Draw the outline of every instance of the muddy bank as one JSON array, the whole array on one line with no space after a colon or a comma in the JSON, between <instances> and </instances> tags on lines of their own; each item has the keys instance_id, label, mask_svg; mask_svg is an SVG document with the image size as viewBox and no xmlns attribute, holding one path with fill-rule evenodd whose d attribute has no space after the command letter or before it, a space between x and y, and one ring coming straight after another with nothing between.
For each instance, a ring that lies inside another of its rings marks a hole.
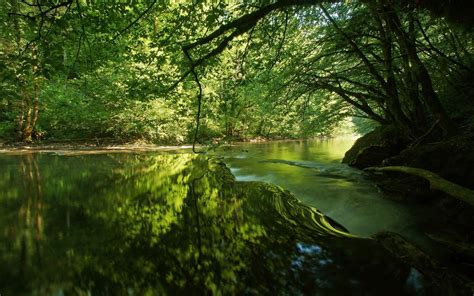
<instances>
[{"instance_id":1,"label":"muddy bank","mask_svg":"<svg viewBox=\"0 0 474 296\"><path fill-rule=\"evenodd\" d=\"M157 145L141 143L132 143L128 144L110 143L102 145L95 145L94 143L82 142L75 142L61 143L53 142L51 143L35 143L27 144L23 143L5 144L0 144L0 153L5 154L19 154L36 152L37 153L51 153L61 155L97 154L110 153L144 152L176 151L186 151L192 148L192 145Z\"/></svg>"}]
</instances>

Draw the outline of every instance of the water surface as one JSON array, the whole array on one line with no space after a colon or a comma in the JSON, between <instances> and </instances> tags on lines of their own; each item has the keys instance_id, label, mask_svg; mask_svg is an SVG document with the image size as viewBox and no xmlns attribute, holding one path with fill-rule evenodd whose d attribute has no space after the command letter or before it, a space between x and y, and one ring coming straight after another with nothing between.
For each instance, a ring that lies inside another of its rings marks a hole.
<instances>
[{"instance_id":1,"label":"water surface","mask_svg":"<svg viewBox=\"0 0 474 296\"><path fill-rule=\"evenodd\" d=\"M0 294L5 295L65 295L69 294L108 295L214 294L336 295L345 294L357 295L406 294L415 293L419 287L413 284L417 274L414 269L399 262L372 240L356 238L344 232L344 228L313 208L303 205L294 197L278 188L259 183L233 181L223 165L206 157L189 154L132 153L66 156L46 153L0 156ZM301 169L295 166L269 162L261 165L270 165ZM276 154L270 159L280 159Z\"/></svg>"},{"instance_id":2,"label":"water surface","mask_svg":"<svg viewBox=\"0 0 474 296\"><path fill-rule=\"evenodd\" d=\"M261 143L248 143L230 147L221 148L218 153L224 160L239 181L263 181L278 185L294 193L303 203L317 208L343 225L351 232L363 236L369 236L381 231L393 231L399 233L424 246L432 247L425 234L425 226L431 224L436 214L430 213L431 209L423 205L400 203L387 198L367 177L365 173L341 163L344 153L354 144L355 138L338 138L334 139L299 141L288 141Z\"/></svg>"}]
</instances>

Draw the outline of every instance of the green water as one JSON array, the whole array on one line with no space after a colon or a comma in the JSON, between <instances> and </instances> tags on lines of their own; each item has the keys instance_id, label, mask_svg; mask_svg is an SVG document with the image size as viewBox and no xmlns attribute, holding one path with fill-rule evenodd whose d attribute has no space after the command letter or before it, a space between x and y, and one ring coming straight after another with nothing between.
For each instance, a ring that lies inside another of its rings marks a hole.
<instances>
[{"instance_id":1,"label":"green water","mask_svg":"<svg viewBox=\"0 0 474 296\"><path fill-rule=\"evenodd\" d=\"M222 164L205 156L186 154L128 153L66 156L49 153L28 153L21 155L0 155L0 295L158 295L169 294L198 295L202 294L293 295L401 295L419 292L422 284L416 271L396 260L372 240L354 238L344 232L342 227L313 208L303 205L294 197L275 187L253 182L234 182ZM312 170L282 163L257 161L254 172L264 176L265 167L282 168L288 172L292 170ZM284 155L274 153L265 159L281 159ZM239 161L228 158L235 172ZM317 195L327 194L329 189L323 187ZM242 152L256 157L260 148L254 152ZM242 159L238 151L234 151L234 159ZM242 165L239 172L247 170Z\"/></svg>"},{"instance_id":2,"label":"green water","mask_svg":"<svg viewBox=\"0 0 474 296\"><path fill-rule=\"evenodd\" d=\"M427 230L425 226L433 224L436 214L424 205L400 203L387 198L367 177L364 172L340 163L344 154L353 144L355 138L340 138L338 139L304 141L260 143L256 144L251 143L223 149L217 153L222 156L238 180L243 181L263 181L278 185L294 193L303 203L317 208L343 225L352 233L363 236L369 236L381 231L393 231L401 234L420 244L429 247L425 234Z\"/></svg>"}]
</instances>

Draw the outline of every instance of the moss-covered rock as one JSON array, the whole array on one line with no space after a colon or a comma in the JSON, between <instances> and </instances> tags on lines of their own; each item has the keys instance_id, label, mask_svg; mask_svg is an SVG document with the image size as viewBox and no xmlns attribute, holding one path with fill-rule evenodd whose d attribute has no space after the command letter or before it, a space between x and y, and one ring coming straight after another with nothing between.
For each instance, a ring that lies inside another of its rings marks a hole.
<instances>
[{"instance_id":1,"label":"moss-covered rock","mask_svg":"<svg viewBox=\"0 0 474 296\"><path fill-rule=\"evenodd\" d=\"M445 141L435 143L431 143L415 147L411 147L403 150L397 155L385 160L384 165L395 166L406 166L425 169L433 172L448 180L469 188L474 189L474 138L455 138Z\"/></svg>"},{"instance_id":2,"label":"moss-covered rock","mask_svg":"<svg viewBox=\"0 0 474 296\"><path fill-rule=\"evenodd\" d=\"M368 167L381 165L384 160L399 153L404 148L405 148L408 142L396 128L392 126L381 126L358 139L354 144L346 153L342 162L361 169Z\"/></svg>"},{"instance_id":3,"label":"moss-covered rock","mask_svg":"<svg viewBox=\"0 0 474 296\"><path fill-rule=\"evenodd\" d=\"M463 136L444 141L416 146L406 148L396 155L382 161L382 165L387 166L402 166L425 169L436 174L447 180L470 189L474 189L474 138L467 136ZM448 196L430 188L429 183L421 178L403 173L394 172L386 173L372 176L382 190L399 200L408 201L419 201L450 198ZM472 207L465 205L464 209L468 209L469 213L474 213ZM442 202L441 205L450 204ZM447 212L451 211L447 207Z\"/></svg>"}]
</instances>

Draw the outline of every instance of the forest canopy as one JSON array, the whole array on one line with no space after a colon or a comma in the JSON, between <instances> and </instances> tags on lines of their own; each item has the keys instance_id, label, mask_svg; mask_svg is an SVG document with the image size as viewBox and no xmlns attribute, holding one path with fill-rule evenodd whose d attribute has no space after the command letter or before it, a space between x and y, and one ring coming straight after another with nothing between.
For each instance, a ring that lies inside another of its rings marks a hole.
<instances>
[{"instance_id":1,"label":"forest canopy","mask_svg":"<svg viewBox=\"0 0 474 296\"><path fill-rule=\"evenodd\" d=\"M473 37L470 18L460 9L468 1L434 1L430 4L418 3L423 1L311 1L307 0L250 2L215 1L173 2L119 2L79 0L42 1L30 0L7 0L0 7L0 137L8 141L112 139L125 142L138 141L157 143L211 142L260 138L303 138L334 135L343 127L351 126L363 134L379 125L395 126L410 142L426 137L443 138L459 129L472 130L474 125L473 82Z\"/></svg>"}]
</instances>

